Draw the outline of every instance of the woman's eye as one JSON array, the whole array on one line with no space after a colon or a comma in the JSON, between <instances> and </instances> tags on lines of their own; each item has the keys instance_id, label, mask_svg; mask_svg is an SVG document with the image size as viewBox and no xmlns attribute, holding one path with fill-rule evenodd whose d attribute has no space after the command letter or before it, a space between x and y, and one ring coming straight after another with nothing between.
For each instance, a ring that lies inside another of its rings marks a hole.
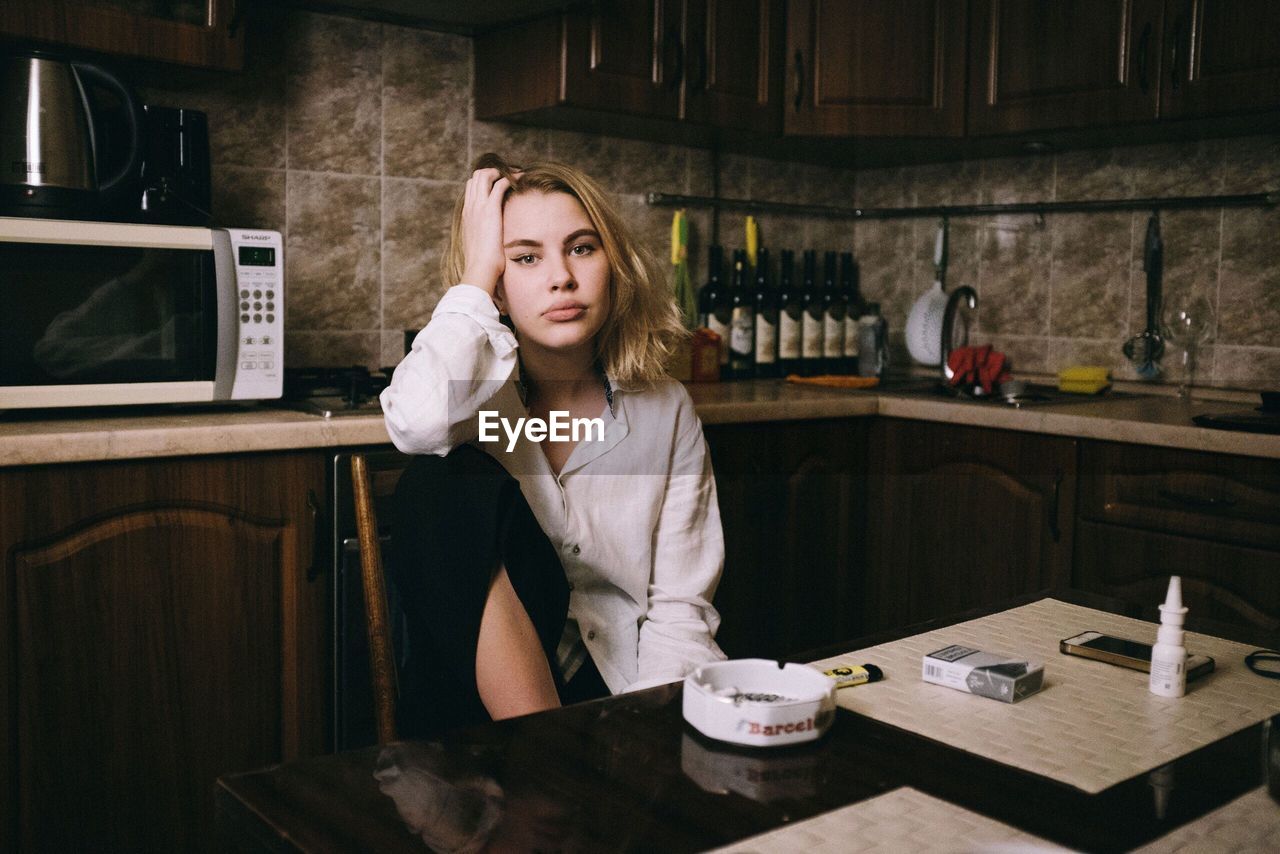
<instances>
[{"instance_id":1,"label":"woman's eye","mask_svg":"<svg viewBox=\"0 0 1280 854\"><path fill-rule=\"evenodd\" d=\"M585 256L590 254L594 251L595 247L589 244L580 244L575 246L571 250L572 254L579 256Z\"/></svg>"},{"instance_id":2,"label":"woman's eye","mask_svg":"<svg viewBox=\"0 0 1280 854\"><path fill-rule=\"evenodd\" d=\"M514 257L513 261L518 264L527 265L533 264L536 260L536 256L529 254Z\"/></svg>"}]
</instances>

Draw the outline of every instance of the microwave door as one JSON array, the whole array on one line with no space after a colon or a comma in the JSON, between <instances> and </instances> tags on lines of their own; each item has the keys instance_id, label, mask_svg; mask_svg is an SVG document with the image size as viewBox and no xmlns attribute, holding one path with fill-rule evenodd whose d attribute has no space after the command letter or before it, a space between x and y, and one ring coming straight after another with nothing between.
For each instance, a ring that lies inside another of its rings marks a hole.
<instances>
[{"instance_id":1,"label":"microwave door","mask_svg":"<svg viewBox=\"0 0 1280 854\"><path fill-rule=\"evenodd\" d=\"M0 409L213 400L218 338L215 257L208 230L183 229L181 234L152 227L116 227L95 239L85 233L102 225L59 222L47 229L34 219L0 232L0 301L13 308L0 317Z\"/></svg>"},{"instance_id":2,"label":"microwave door","mask_svg":"<svg viewBox=\"0 0 1280 854\"><path fill-rule=\"evenodd\" d=\"M232 400L240 351L240 336L237 322L239 295L232 244L228 232L221 229L212 231L214 272L214 297L216 308L216 330L222 330L216 337L213 400Z\"/></svg>"}]
</instances>

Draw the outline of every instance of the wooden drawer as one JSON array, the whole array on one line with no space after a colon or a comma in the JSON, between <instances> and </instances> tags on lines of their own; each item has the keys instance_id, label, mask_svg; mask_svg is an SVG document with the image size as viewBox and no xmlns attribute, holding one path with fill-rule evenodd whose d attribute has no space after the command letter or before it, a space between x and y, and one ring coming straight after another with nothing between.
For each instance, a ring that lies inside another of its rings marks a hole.
<instances>
[{"instance_id":1,"label":"wooden drawer","mask_svg":"<svg viewBox=\"0 0 1280 854\"><path fill-rule=\"evenodd\" d=\"M1280 630L1280 552L1238 546L1205 540L1082 521L1077 525L1074 587L1122 599L1142 606L1147 617L1157 618L1156 606L1165 598L1169 575L1182 575L1184 601L1194 616L1219 621L1259 627L1271 631Z\"/></svg>"},{"instance_id":2,"label":"wooden drawer","mask_svg":"<svg viewBox=\"0 0 1280 854\"><path fill-rule=\"evenodd\" d=\"M1280 551L1280 461L1102 442L1084 442L1081 449L1079 508L1082 519Z\"/></svg>"}]
</instances>

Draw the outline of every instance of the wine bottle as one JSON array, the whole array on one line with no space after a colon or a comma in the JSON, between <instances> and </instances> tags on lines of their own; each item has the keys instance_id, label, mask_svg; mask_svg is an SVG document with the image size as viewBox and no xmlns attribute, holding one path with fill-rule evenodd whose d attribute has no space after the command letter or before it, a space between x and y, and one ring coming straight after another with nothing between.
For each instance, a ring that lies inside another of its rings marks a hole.
<instances>
[{"instance_id":1,"label":"wine bottle","mask_svg":"<svg viewBox=\"0 0 1280 854\"><path fill-rule=\"evenodd\" d=\"M730 287L731 301L731 319L729 357L729 376L735 379L750 378L754 371L754 299L746 284L747 270L747 253L743 250L736 250L734 254L734 265Z\"/></svg>"},{"instance_id":2,"label":"wine bottle","mask_svg":"<svg viewBox=\"0 0 1280 854\"><path fill-rule=\"evenodd\" d=\"M843 252L841 256L841 289L845 296L846 304L844 355L842 373L856 373L859 369L859 345L860 337L859 320L864 312L864 304L859 291L857 266L852 252Z\"/></svg>"},{"instance_id":3,"label":"wine bottle","mask_svg":"<svg viewBox=\"0 0 1280 854\"><path fill-rule=\"evenodd\" d=\"M847 305L843 292L836 287L837 252L826 252L824 258L823 299L824 333L824 353L823 364L825 373L842 373L844 368L845 327Z\"/></svg>"},{"instance_id":4,"label":"wine bottle","mask_svg":"<svg viewBox=\"0 0 1280 854\"><path fill-rule=\"evenodd\" d=\"M802 329L803 307L802 295L793 282L794 254L793 250L782 250L780 254L779 280L779 295L778 366L783 375L800 372L802 350Z\"/></svg>"},{"instance_id":5,"label":"wine bottle","mask_svg":"<svg viewBox=\"0 0 1280 854\"><path fill-rule=\"evenodd\" d=\"M801 373L805 375L822 374L824 354L824 327L825 319L821 293L818 289L816 281L816 250L805 250L803 258L803 304Z\"/></svg>"},{"instance_id":6,"label":"wine bottle","mask_svg":"<svg viewBox=\"0 0 1280 854\"><path fill-rule=\"evenodd\" d=\"M709 328L714 303L719 294L723 259L723 251L721 245L713 245L709 247L707 280L698 292L698 326Z\"/></svg>"},{"instance_id":7,"label":"wine bottle","mask_svg":"<svg viewBox=\"0 0 1280 854\"><path fill-rule=\"evenodd\" d=\"M709 247L708 280L699 293L699 307L700 325L720 335L719 363L723 374L728 362L729 316L728 295L723 288L721 279L723 260L723 248L717 244Z\"/></svg>"},{"instance_id":8,"label":"wine bottle","mask_svg":"<svg viewBox=\"0 0 1280 854\"><path fill-rule=\"evenodd\" d=\"M755 294L755 376L760 377L775 377L779 375L778 352L778 338L779 306L778 293L770 284L769 253L768 249L759 249L757 256Z\"/></svg>"}]
</instances>

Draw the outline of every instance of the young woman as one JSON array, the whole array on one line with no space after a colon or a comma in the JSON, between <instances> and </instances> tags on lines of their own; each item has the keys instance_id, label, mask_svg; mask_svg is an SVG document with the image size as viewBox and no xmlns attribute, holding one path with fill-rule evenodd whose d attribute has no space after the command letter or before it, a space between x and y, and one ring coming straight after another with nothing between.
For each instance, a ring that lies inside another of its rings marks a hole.
<instances>
[{"instance_id":1,"label":"young woman","mask_svg":"<svg viewBox=\"0 0 1280 854\"><path fill-rule=\"evenodd\" d=\"M489 154L481 158L455 210L451 244L443 266L445 281L457 283L446 292L381 397L389 434L400 450L418 455L398 489L392 571L406 611L410 660L401 676L401 732L415 735L490 717L501 718L677 680L699 664L724 658L713 638L719 619L711 603L723 562L723 540L711 467L699 420L684 387L664 375L663 361L682 332L673 298L596 183L572 167L548 162L517 169ZM553 424L582 419L586 429L546 434L519 429L537 419Z\"/></svg>"}]
</instances>

